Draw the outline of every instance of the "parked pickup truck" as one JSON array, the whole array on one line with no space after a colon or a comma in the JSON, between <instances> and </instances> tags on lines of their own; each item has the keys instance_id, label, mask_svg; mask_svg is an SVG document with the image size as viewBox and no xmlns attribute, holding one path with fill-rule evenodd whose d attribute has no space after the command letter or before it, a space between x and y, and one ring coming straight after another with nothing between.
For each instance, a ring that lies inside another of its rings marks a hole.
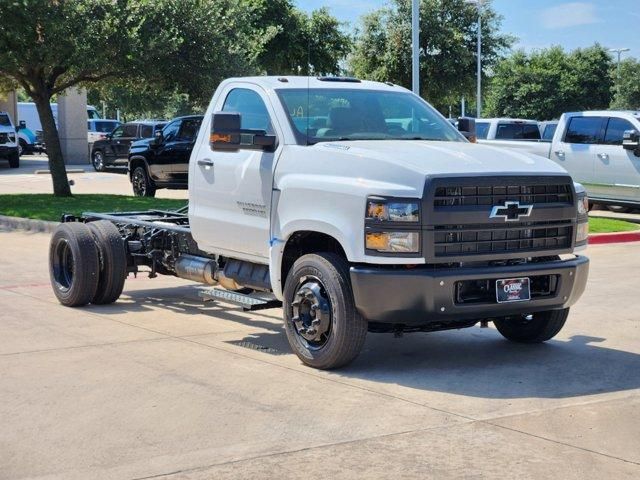
<instances>
[{"instance_id":1,"label":"parked pickup truck","mask_svg":"<svg viewBox=\"0 0 640 480\"><path fill-rule=\"evenodd\" d=\"M584 185L592 202L623 207L640 207L640 145L639 141L640 123L640 112L613 111L567 112L562 115L551 143L522 141L514 142L483 142L493 145L532 153L550 158L567 170L575 180Z\"/></svg>"},{"instance_id":2,"label":"parked pickup truck","mask_svg":"<svg viewBox=\"0 0 640 480\"><path fill-rule=\"evenodd\" d=\"M575 253L587 246L587 198L583 188L555 163L541 157L472 144L430 105L406 89L390 84L331 77L259 77L228 79L219 85L205 114L189 162L189 210L122 213L85 213L80 217L65 215L50 242L50 279L57 298L63 305L105 304L118 300L127 274L141 269L223 287L202 289L202 298L235 303L248 310L282 306L286 334L291 348L305 364L322 370L346 365L360 353L367 332L405 332L459 329L493 321L498 331L509 340L526 343L544 342L555 336L566 322L569 309L583 293L588 276L588 259ZM462 118L459 124L469 134L474 122Z\"/></svg>"}]
</instances>

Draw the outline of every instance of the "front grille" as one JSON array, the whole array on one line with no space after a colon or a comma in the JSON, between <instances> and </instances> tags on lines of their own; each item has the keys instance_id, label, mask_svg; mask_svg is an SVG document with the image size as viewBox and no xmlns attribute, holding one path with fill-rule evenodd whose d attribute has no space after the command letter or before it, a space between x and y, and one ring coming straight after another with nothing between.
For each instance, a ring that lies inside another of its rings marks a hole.
<instances>
[{"instance_id":1,"label":"front grille","mask_svg":"<svg viewBox=\"0 0 640 480\"><path fill-rule=\"evenodd\" d=\"M8 143L8 134L6 133L0 133L0 144L3 144Z\"/></svg>"},{"instance_id":2,"label":"front grille","mask_svg":"<svg viewBox=\"0 0 640 480\"><path fill-rule=\"evenodd\" d=\"M480 175L473 177L438 177L427 180L423 200L423 250L426 261L430 263L447 263L510 259L561 254L570 252L573 245L576 211L573 182L568 175L549 175L545 176L525 175L515 176L503 175ZM529 213L514 217L492 214L494 207L506 208L506 202L518 202L521 210Z\"/></svg>"},{"instance_id":3,"label":"front grille","mask_svg":"<svg viewBox=\"0 0 640 480\"><path fill-rule=\"evenodd\" d=\"M547 185L513 185L463 186L454 186L438 187L435 192L434 207L456 206L497 205L508 200L531 204L572 203L572 190L570 184L549 184Z\"/></svg>"},{"instance_id":4,"label":"front grille","mask_svg":"<svg viewBox=\"0 0 640 480\"><path fill-rule=\"evenodd\" d=\"M454 256L478 254L505 253L564 249L571 248L573 228L570 220L561 222L524 222L513 226L493 225L448 225L436 226L434 230L434 252L436 257L444 258L450 256Z\"/></svg>"}]
</instances>

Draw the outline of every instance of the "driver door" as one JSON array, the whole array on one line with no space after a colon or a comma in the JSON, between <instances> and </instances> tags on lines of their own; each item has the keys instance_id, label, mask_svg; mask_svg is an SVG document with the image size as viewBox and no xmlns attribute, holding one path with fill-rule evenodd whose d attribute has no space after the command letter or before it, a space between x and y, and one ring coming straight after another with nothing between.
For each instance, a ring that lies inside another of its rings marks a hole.
<instances>
[{"instance_id":1,"label":"driver door","mask_svg":"<svg viewBox=\"0 0 640 480\"><path fill-rule=\"evenodd\" d=\"M270 242L270 217L274 163L281 151L281 146L273 152L243 148L233 151L212 150L209 142L203 142L198 148L190 167L190 180L193 184L197 200L193 213L192 227L196 240L203 250L217 252L238 258L263 263L268 262ZM241 113L241 128L265 130L270 134L274 133L271 119L275 117L269 100L261 89L253 85L231 84L223 91L213 110ZM211 127L211 114L202 121L207 133Z\"/></svg>"}]
</instances>

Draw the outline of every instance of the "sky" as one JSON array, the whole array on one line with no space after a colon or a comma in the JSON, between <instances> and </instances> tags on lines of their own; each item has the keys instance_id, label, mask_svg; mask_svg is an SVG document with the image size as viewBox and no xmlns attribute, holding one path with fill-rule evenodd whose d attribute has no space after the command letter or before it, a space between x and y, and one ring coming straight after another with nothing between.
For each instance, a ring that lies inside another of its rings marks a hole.
<instances>
[{"instance_id":1,"label":"sky","mask_svg":"<svg viewBox=\"0 0 640 480\"><path fill-rule=\"evenodd\" d=\"M580 47L586 47L598 42L607 48L628 48L632 50L622 55L640 58L640 0L573 1L551 0L492 0L492 4L494 9L503 16L502 31L513 35L518 38L514 48L523 48L528 51L558 45L570 50ZM340 20L355 26L361 16L388 3L388 0L295 0L298 6L308 11L325 6Z\"/></svg>"}]
</instances>

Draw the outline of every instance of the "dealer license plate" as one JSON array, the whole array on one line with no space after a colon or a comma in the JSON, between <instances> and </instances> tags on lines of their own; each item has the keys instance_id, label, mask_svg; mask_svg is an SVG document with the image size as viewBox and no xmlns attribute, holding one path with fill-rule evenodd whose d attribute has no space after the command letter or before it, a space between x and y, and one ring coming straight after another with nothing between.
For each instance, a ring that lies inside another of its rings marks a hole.
<instances>
[{"instance_id":1,"label":"dealer license plate","mask_svg":"<svg viewBox=\"0 0 640 480\"><path fill-rule=\"evenodd\" d=\"M524 301L528 301L531 299L530 288L530 279L525 277L524 278L501 279L496 281L496 295L498 303L504 303Z\"/></svg>"}]
</instances>

